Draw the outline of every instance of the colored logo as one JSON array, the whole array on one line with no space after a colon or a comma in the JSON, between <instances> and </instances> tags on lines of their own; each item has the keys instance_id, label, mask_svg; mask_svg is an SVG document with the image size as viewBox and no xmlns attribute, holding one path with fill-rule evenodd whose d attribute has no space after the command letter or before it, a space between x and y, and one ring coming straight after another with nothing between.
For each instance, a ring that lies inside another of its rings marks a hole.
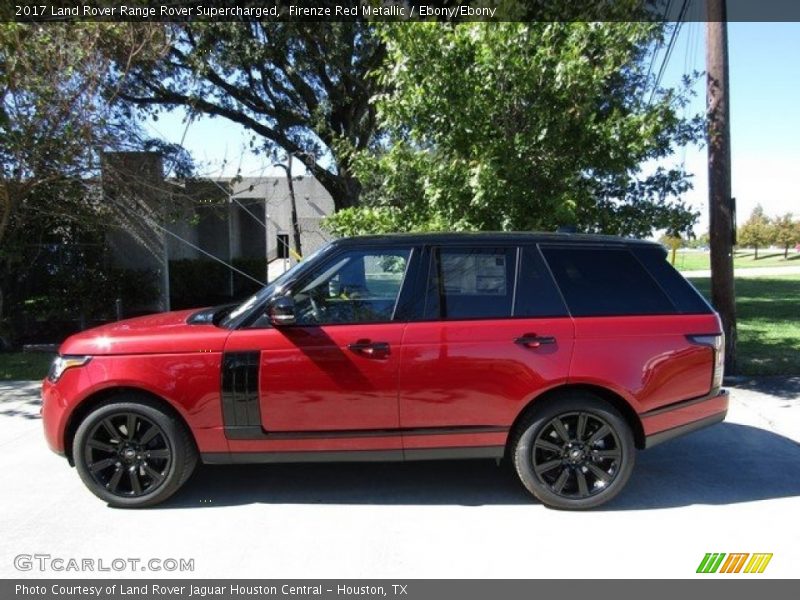
<instances>
[{"instance_id":1,"label":"colored logo","mask_svg":"<svg viewBox=\"0 0 800 600\"><path fill-rule=\"evenodd\" d=\"M728 554L724 553L706 553L699 565L696 572L701 573L763 573L770 561L773 555L772 553L732 553Z\"/></svg>"}]
</instances>

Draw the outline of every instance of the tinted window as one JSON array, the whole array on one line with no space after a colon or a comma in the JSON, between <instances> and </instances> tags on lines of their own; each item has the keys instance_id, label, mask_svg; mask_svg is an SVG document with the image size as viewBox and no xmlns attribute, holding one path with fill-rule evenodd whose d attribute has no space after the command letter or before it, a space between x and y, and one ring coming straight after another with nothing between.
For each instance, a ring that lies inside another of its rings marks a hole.
<instances>
[{"instance_id":1,"label":"tinted window","mask_svg":"<svg viewBox=\"0 0 800 600\"><path fill-rule=\"evenodd\" d=\"M713 311L706 301L694 287L666 261L666 251L656 248L645 248L635 252L637 256L669 296L679 312L686 314L707 314Z\"/></svg>"},{"instance_id":2,"label":"tinted window","mask_svg":"<svg viewBox=\"0 0 800 600\"><path fill-rule=\"evenodd\" d=\"M575 247L542 247L542 251L573 316L593 316L671 314L676 312L675 307L656 282L631 252L626 249Z\"/></svg>"},{"instance_id":3,"label":"tinted window","mask_svg":"<svg viewBox=\"0 0 800 600\"><path fill-rule=\"evenodd\" d=\"M384 322L391 320L407 267L410 249L370 249L347 251L322 264L314 270L291 291L296 303L296 323L302 325Z\"/></svg>"},{"instance_id":4,"label":"tinted window","mask_svg":"<svg viewBox=\"0 0 800 600\"><path fill-rule=\"evenodd\" d=\"M516 269L516 249L508 248L438 248L432 252L425 314L425 318L459 319L511 317L514 287L514 276Z\"/></svg>"},{"instance_id":5,"label":"tinted window","mask_svg":"<svg viewBox=\"0 0 800 600\"><path fill-rule=\"evenodd\" d=\"M566 308L559 292L538 251L535 247L524 247L522 250L514 309L513 313L515 317L539 317L562 316L567 315Z\"/></svg>"}]
</instances>

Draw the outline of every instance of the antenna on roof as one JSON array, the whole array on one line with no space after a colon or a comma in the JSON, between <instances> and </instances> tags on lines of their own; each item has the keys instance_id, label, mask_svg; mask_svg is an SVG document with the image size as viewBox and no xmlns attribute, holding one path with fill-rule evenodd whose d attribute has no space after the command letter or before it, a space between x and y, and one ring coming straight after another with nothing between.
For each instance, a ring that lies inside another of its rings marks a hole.
<instances>
[{"instance_id":1,"label":"antenna on roof","mask_svg":"<svg viewBox=\"0 0 800 600\"><path fill-rule=\"evenodd\" d=\"M556 232L559 233L568 233L573 234L577 233L577 229L576 226L572 225L562 225L557 228Z\"/></svg>"}]
</instances>

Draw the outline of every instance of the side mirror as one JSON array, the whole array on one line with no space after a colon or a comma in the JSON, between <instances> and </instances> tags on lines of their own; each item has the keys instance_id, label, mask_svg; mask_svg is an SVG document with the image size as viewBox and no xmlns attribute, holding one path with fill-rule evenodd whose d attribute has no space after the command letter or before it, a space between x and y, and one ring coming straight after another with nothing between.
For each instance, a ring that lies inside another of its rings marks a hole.
<instances>
[{"instance_id":1,"label":"side mirror","mask_svg":"<svg viewBox=\"0 0 800 600\"><path fill-rule=\"evenodd\" d=\"M277 327L289 325L293 325L296 321L295 314L295 304L294 299L290 296L280 296L275 298L268 304L267 311L267 315L270 322L273 326Z\"/></svg>"}]
</instances>

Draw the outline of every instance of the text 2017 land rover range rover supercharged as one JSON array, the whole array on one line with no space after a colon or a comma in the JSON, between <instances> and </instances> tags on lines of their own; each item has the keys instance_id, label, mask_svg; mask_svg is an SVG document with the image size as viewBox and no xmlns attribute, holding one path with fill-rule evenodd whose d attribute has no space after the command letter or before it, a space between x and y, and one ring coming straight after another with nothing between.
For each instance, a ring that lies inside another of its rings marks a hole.
<instances>
[{"instance_id":1,"label":"text 2017 land rover range rover supercharged","mask_svg":"<svg viewBox=\"0 0 800 600\"><path fill-rule=\"evenodd\" d=\"M376 236L336 240L235 308L172 312L122 321L80 333L65 341L43 385L43 418L48 445L68 458L90 490L113 506L148 506L167 499L189 478L198 460L211 464L333 460L344 461L467 458L508 458L524 486L547 506L576 509L595 507L611 499L625 486L638 450L723 419L729 402L721 386L724 345L718 317L701 296L666 262L664 248L652 243L599 236L544 234L428 234Z\"/></svg>"}]
</instances>

